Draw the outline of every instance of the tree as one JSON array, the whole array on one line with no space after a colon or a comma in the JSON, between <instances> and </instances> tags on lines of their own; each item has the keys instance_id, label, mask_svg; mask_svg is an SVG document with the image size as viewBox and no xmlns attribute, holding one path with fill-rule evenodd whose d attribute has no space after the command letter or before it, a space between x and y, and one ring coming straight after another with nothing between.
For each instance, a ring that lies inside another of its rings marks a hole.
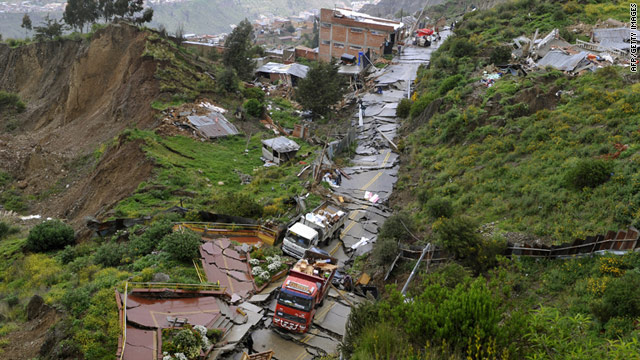
<instances>
[{"instance_id":1,"label":"tree","mask_svg":"<svg viewBox=\"0 0 640 360\"><path fill-rule=\"evenodd\" d=\"M225 45L226 49L224 53L223 61L225 65L233 68L241 79L245 80L249 80L253 74L255 63L249 56L249 49L251 48L252 42L253 27L249 21L245 19L236 26L226 40Z\"/></svg>"},{"instance_id":2,"label":"tree","mask_svg":"<svg viewBox=\"0 0 640 360\"><path fill-rule=\"evenodd\" d=\"M296 101L300 103L305 110L311 110L315 116L320 115L325 115L328 113L330 106L339 101L342 97L344 89L342 78L338 73L338 64L333 60L331 63L321 62L313 64L306 77L298 82L298 87L295 94Z\"/></svg>"},{"instance_id":3,"label":"tree","mask_svg":"<svg viewBox=\"0 0 640 360\"><path fill-rule=\"evenodd\" d=\"M218 91L223 92L231 93L237 91L239 87L238 86L238 78L235 70L232 67L228 66L223 69L219 70L216 75Z\"/></svg>"},{"instance_id":4,"label":"tree","mask_svg":"<svg viewBox=\"0 0 640 360\"><path fill-rule=\"evenodd\" d=\"M48 13L40 26L34 27L36 41L51 40L58 38L62 35L62 32L67 29L61 20L55 19L50 18Z\"/></svg>"},{"instance_id":5,"label":"tree","mask_svg":"<svg viewBox=\"0 0 640 360\"><path fill-rule=\"evenodd\" d=\"M138 25L145 23L151 22L151 21L153 17L154 11L151 7L147 7L143 12L142 16L136 18L135 21Z\"/></svg>"},{"instance_id":6,"label":"tree","mask_svg":"<svg viewBox=\"0 0 640 360\"><path fill-rule=\"evenodd\" d=\"M25 38L28 32L28 31L32 30L32 22L28 14L25 13L23 17L21 27L25 29Z\"/></svg>"},{"instance_id":7,"label":"tree","mask_svg":"<svg viewBox=\"0 0 640 360\"><path fill-rule=\"evenodd\" d=\"M85 24L93 23L99 16L98 4L96 0L68 0L63 16L65 23L72 27L77 28L82 32Z\"/></svg>"},{"instance_id":8,"label":"tree","mask_svg":"<svg viewBox=\"0 0 640 360\"><path fill-rule=\"evenodd\" d=\"M114 0L98 0L98 10L101 17L107 22L111 20L115 14L115 5Z\"/></svg>"}]
</instances>

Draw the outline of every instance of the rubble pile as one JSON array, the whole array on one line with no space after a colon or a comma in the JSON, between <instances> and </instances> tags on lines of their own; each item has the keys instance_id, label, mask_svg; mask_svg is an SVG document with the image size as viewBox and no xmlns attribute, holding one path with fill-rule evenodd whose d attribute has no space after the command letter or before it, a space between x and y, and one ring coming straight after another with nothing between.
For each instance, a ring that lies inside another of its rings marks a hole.
<instances>
[{"instance_id":1,"label":"rubble pile","mask_svg":"<svg viewBox=\"0 0 640 360\"><path fill-rule=\"evenodd\" d=\"M532 39L525 36L514 38L511 44L513 48L512 57L518 60L523 67L529 71L544 68L548 66L572 74L579 74L585 71L594 71L598 68L613 65L629 66L629 54L631 46L631 37L638 38L638 30L633 30L621 23L612 24L608 21L590 30L590 41L576 40L576 44L571 44L561 37L557 28L553 30L542 38L538 38L538 32L535 33Z\"/></svg>"}]
</instances>

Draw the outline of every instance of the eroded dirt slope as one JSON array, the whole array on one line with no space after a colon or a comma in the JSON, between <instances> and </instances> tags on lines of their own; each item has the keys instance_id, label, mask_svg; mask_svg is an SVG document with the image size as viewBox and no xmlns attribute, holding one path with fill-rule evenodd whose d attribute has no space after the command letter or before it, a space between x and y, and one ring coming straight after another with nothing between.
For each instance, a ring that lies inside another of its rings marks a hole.
<instances>
[{"instance_id":1,"label":"eroded dirt slope","mask_svg":"<svg viewBox=\"0 0 640 360\"><path fill-rule=\"evenodd\" d=\"M66 217L78 227L82 218L104 212L103 207L111 205L127 195L145 178L151 173L151 166L145 159L137 143L126 143L109 150L96 165L91 154L104 143L109 141L127 127L151 128L156 125L150 103L159 94L159 86L154 77L156 63L141 56L144 50L147 33L125 24L117 24L98 31L90 41L65 41L33 44L12 49L0 43L0 89L17 93L27 104L27 110L13 119L0 119L0 170L8 172L17 180L15 186L26 195L33 195L31 212L39 212L46 216ZM14 122L14 131L6 126L9 121Z\"/></svg>"}]
</instances>

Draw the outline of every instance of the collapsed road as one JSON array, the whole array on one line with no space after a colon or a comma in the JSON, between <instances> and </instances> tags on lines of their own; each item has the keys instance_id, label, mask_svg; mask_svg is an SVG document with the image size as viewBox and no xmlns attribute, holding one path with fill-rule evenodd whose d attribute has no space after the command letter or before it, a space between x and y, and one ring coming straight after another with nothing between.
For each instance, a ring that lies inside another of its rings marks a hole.
<instances>
[{"instance_id":1,"label":"collapsed road","mask_svg":"<svg viewBox=\"0 0 640 360\"><path fill-rule=\"evenodd\" d=\"M255 284L246 255L247 245L233 246L229 239L217 238L201 246L202 272L196 264L196 269L207 284L146 284L139 284L129 293L116 293L123 330L117 355L119 359L164 358L162 350L162 330L174 327L180 323L203 326L208 329L220 329L224 334L222 339L204 355L208 360L221 359L244 359L245 354L272 352L272 360L306 360L339 353L338 346L343 337L351 308L365 299L332 287L323 304L318 308L309 331L302 334L277 331L271 323L276 305L277 289L283 284L283 278L259 289ZM366 108L362 126L358 128L356 155L352 160L352 166L342 170L347 174L339 187L333 187L334 193L344 199L344 207L350 212L339 238L320 248L339 260L340 267L353 258L371 250L380 227L391 214L391 210L385 205L396 183L399 165L398 156L392 149L398 126L395 114L399 101L409 93L408 88L415 78L419 66L428 62L434 48L407 47L401 55L397 56L391 65L371 75L376 85L383 88L382 93L367 93L360 97ZM355 127L360 120L356 113L352 120ZM444 31L442 37L449 36Z\"/></svg>"}]
</instances>

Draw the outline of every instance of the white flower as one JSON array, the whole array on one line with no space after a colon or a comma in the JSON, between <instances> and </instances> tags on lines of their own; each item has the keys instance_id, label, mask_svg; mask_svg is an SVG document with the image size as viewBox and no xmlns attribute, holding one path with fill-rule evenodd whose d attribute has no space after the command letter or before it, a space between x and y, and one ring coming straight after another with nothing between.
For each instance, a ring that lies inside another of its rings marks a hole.
<instances>
[{"instance_id":1,"label":"white flower","mask_svg":"<svg viewBox=\"0 0 640 360\"><path fill-rule=\"evenodd\" d=\"M274 272L279 270L282 264L279 261L275 261L267 266L269 272Z\"/></svg>"},{"instance_id":2,"label":"white flower","mask_svg":"<svg viewBox=\"0 0 640 360\"><path fill-rule=\"evenodd\" d=\"M264 271L261 267L256 267L252 268L252 275L255 276L259 275L260 274Z\"/></svg>"},{"instance_id":3,"label":"white flower","mask_svg":"<svg viewBox=\"0 0 640 360\"><path fill-rule=\"evenodd\" d=\"M197 331L202 335L206 335L207 331L207 328L201 325L195 325L193 328Z\"/></svg>"},{"instance_id":4,"label":"white flower","mask_svg":"<svg viewBox=\"0 0 640 360\"><path fill-rule=\"evenodd\" d=\"M166 353L166 352L162 354L165 356L163 356L162 360L173 360L173 357L169 355L164 355L168 353Z\"/></svg>"},{"instance_id":5,"label":"white flower","mask_svg":"<svg viewBox=\"0 0 640 360\"><path fill-rule=\"evenodd\" d=\"M272 256L266 257L267 262L269 263L280 262L281 260L279 256L277 255Z\"/></svg>"},{"instance_id":6,"label":"white flower","mask_svg":"<svg viewBox=\"0 0 640 360\"><path fill-rule=\"evenodd\" d=\"M269 280L271 277L270 273L267 271L265 271L263 272L258 276L263 280Z\"/></svg>"},{"instance_id":7,"label":"white flower","mask_svg":"<svg viewBox=\"0 0 640 360\"><path fill-rule=\"evenodd\" d=\"M249 264L252 266L256 266L260 264L260 260L254 258L249 260Z\"/></svg>"},{"instance_id":8,"label":"white flower","mask_svg":"<svg viewBox=\"0 0 640 360\"><path fill-rule=\"evenodd\" d=\"M185 354L181 353L175 353L174 355L176 359L181 360L188 360L187 356Z\"/></svg>"}]
</instances>

